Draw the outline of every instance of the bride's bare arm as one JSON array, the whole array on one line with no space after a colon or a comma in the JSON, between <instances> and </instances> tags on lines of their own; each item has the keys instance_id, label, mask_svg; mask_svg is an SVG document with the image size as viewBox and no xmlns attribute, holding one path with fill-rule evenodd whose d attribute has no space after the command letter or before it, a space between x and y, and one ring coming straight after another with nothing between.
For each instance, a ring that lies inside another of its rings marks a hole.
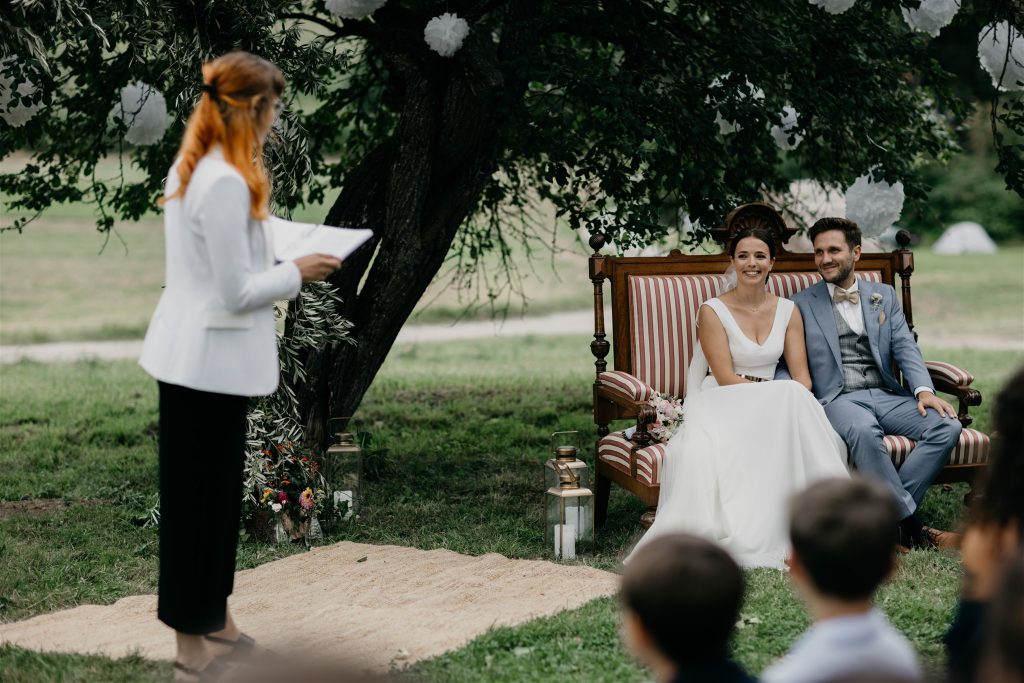
<instances>
[{"instance_id":1,"label":"bride's bare arm","mask_svg":"<svg viewBox=\"0 0 1024 683\"><path fill-rule=\"evenodd\" d=\"M799 308L795 306L788 325L785 338L783 354L787 368L792 378L809 390L813 389L808 367L803 324Z\"/></svg>"},{"instance_id":2,"label":"bride's bare arm","mask_svg":"<svg viewBox=\"0 0 1024 683\"><path fill-rule=\"evenodd\" d=\"M706 305L699 308L698 315L698 338L712 373L720 386L750 382L735 373L726 331L717 314L711 307Z\"/></svg>"}]
</instances>

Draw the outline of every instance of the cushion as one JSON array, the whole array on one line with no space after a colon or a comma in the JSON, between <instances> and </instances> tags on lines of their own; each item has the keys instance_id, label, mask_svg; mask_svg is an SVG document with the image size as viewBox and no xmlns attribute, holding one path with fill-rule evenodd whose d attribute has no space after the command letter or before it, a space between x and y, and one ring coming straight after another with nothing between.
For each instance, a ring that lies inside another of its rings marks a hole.
<instances>
[{"instance_id":1,"label":"cushion","mask_svg":"<svg viewBox=\"0 0 1024 683\"><path fill-rule=\"evenodd\" d=\"M957 386L966 386L971 384L975 379L969 372L949 363L937 361L926 361L925 363L930 375L940 377Z\"/></svg>"},{"instance_id":2,"label":"cushion","mask_svg":"<svg viewBox=\"0 0 1024 683\"><path fill-rule=\"evenodd\" d=\"M950 453L948 465L961 465L984 464L988 463L988 457L990 440L988 435L970 428L963 428L958 444ZM886 435L883 441L897 469L904 463L916 444L913 440L902 436Z\"/></svg>"},{"instance_id":3,"label":"cushion","mask_svg":"<svg viewBox=\"0 0 1024 683\"><path fill-rule=\"evenodd\" d=\"M630 474L630 454L633 444L622 432L614 432L602 438L598 445L598 459L607 463L627 474ZM637 479L649 485L660 485L660 475L667 450L667 444L655 442L651 445L637 451Z\"/></svg>"},{"instance_id":4,"label":"cushion","mask_svg":"<svg viewBox=\"0 0 1024 683\"><path fill-rule=\"evenodd\" d=\"M628 373L620 371L609 371L598 374L598 382L613 391L632 401L644 401L650 398L654 392L652 388Z\"/></svg>"},{"instance_id":5,"label":"cushion","mask_svg":"<svg viewBox=\"0 0 1024 683\"><path fill-rule=\"evenodd\" d=\"M724 287L725 275L669 275L651 276L631 275L629 279L629 297L631 329L631 368L626 369L641 382L659 392L678 397L684 396L686 371L697 343L696 328L696 314L699 307L705 300L719 295ZM815 272L798 273L771 273L767 286L769 291L787 298L820 280L819 274ZM859 278L877 282L881 281L881 271L857 272Z\"/></svg>"},{"instance_id":6,"label":"cushion","mask_svg":"<svg viewBox=\"0 0 1024 683\"><path fill-rule=\"evenodd\" d=\"M948 465L960 465L983 464L988 463L989 436L979 431L969 428L963 428L958 445L951 452ZM598 458L627 474L630 472L630 453L633 443L621 432L614 432L602 438L598 445ZM659 485L661 472L667 452L667 444L655 443L637 451L637 479L649 485ZM902 436L886 435L883 441L897 469L904 463L916 444L914 440Z\"/></svg>"}]
</instances>

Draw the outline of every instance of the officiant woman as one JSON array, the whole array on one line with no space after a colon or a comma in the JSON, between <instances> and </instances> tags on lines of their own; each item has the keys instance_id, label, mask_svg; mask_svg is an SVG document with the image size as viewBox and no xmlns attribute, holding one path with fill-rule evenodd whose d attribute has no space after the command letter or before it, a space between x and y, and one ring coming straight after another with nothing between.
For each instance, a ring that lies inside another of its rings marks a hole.
<instances>
[{"instance_id":1,"label":"officiant woman","mask_svg":"<svg viewBox=\"0 0 1024 683\"><path fill-rule=\"evenodd\" d=\"M269 178L262 162L262 146L280 110L285 81L280 70L268 61L244 52L231 52L202 66L202 94L187 124L178 154L168 174L163 199L167 280L146 335L139 364L159 382L160 545L158 618L176 631L175 680L212 680L226 665L228 655L241 655L253 649L253 640L240 631L226 606L232 591L240 516L248 397L271 394L277 387L279 374L273 302L295 297L303 283L324 279L342 264L332 256L314 255L275 264L271 241L263 222L268 216Z\"/></svg>"}]
</instances>

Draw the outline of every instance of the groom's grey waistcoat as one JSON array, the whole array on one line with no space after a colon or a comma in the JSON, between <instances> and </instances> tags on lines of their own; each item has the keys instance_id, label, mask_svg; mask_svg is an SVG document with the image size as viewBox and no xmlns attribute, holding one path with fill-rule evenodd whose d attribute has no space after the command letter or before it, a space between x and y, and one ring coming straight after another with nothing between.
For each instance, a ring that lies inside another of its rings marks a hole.
<instances>
[{"instance_id":1,"label":"groom's grey waistcoat","mask_svg":"<svg viewBox=\"0 0 1024 683\"><path fill-rule=\"evenodd\" d=\"M881 386L901 394L911 395L900 383L893 372L894 364L902 373L910 387L933 387L919 350L898 303L896 292L891 286L860 280L859 285L861 310L864 318L866 339L874 367L881 379ZM804 326L809 370L813 384L813 392L823 406L829 403L846 390L846 381L837 315L826 284L823 280L791 297L800 310ZM777 377L789 377L784 364L780 363Z\"/></svg>"},{"instance_id":2,"label":"groom's grey waistcoat","mask_svg":"<svg viewBox=\"0 0 1024 683\"><path fill-rule=\"evenodd\" d=\"M842 393L871 388L877 388L886 386L874 359L866 331L858 335L849 325L837 309L833 307L834 316L837 326L840 351L840 356L844 385Z\"/></svg>"}]
</instances>

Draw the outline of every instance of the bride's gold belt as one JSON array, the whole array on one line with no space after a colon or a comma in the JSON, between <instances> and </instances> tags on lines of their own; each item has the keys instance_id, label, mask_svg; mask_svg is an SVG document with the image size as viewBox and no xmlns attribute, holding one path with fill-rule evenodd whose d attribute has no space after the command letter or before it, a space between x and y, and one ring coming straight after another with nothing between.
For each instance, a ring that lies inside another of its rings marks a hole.
<instances>
[{"instance_id":1,"label":"bride's gold belt","mask_svg":"<svg viewBox=\"0 0 1024 683\"><path fill-rule=\"evenodd\" d=\"M768 378L764 378L744 374L740 374L739 376L752 382L761 382L772 381Z\"/></svg>"}]
</instances>

